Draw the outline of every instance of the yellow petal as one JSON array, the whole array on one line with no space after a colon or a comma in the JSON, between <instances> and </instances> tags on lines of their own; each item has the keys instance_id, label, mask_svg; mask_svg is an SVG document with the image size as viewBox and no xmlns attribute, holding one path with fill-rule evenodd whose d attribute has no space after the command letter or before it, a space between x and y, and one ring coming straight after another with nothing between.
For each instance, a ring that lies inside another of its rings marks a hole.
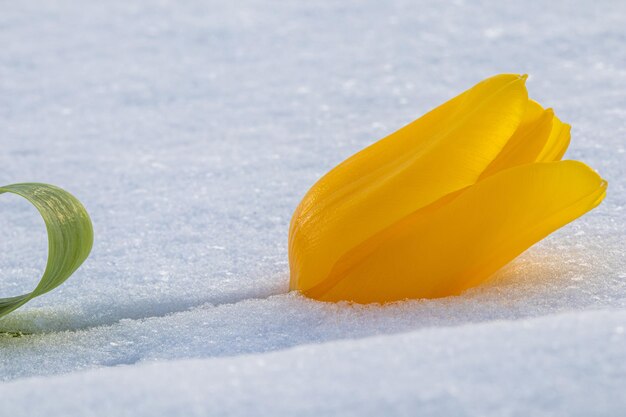
<instances>
[{"instance_id":1,"label":"yellow petal","mask_svg":"<svg viewBox=\"0 0 626 417\"><path fill-rule=\"evenodd\" d=\"M481 174L480 179L485 178L501 170L524 164L535 162L542 149L544 149L553 129L553 121L555 117L551 109L544 110L537 102L530 99L526 111L519 126L515 132L498 155Z\"/></svg>"},{"instance_id":2,"label":"yellow petal","mask_svg":"<svg viewBox=\"0 0 626 417\"><path fill-rule=\"evenodd\" d=\"M322 282L304 291L305 295L326 301L348 300L358 302L383 302L411 298L430 298L456 294L487 279L494 272L520 254L534 243L598 205L604 197L607 183L583 163L572 161L528 164L501 171L472 186L446 197L441 201L417 211L346 252L334 265L331 272Z\"/></svg>"},{"instance_id":3,"label":"yellow petal","mask_svg":"<svg viewBox=\"0 0 626 417\"><path fill-rule=\"evenodd\" d=\"M324 281L339 258L351 249L415 211L475 182L485 169L500 152L518 127L527 107L528 99L524 83L526 77L507 74L489 78L407 126L349 158L331 171L314 185L297 208L291 222L289 238L289 251L292 289L308 290Z\"/></svg>"},{"instance_id":4,"label":"yellow petal","mask_svg":"<svg viewBox=\"0 0 626 417\"><path fill-rule=\"evenodd\" d=\"M555 116L554 116L551 133L547 141L542 150L535 160L539 162L557 161L561 159L565 153L570 143L570 125L563 123Z\"/></svg>"}]
</instances>

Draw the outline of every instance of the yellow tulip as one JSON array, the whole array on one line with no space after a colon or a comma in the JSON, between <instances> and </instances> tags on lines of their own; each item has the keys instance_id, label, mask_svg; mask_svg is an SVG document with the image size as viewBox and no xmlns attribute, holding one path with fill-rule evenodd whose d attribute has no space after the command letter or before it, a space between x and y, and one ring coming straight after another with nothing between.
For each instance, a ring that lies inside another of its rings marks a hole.
<instances>
[{"instance_id":1,"label":"yellow tulip","mask_svg":"<svg viewBox=\"0 0 626 417\"><path fill-rule=\"evenodd\" d=\"M433 298L454 295L479 284L539 240L597 206L605 196L607 183L589 167L578 161L560 161L569 144L570 127L558 119L552 111L529 99L525 85L526 76L502 74L487 79L399 130L350 157L326 174L308 191L292 217L289 234L290 288L312 298L326 301L383 302L412 298Z\"/></svg>"}]
</instances>

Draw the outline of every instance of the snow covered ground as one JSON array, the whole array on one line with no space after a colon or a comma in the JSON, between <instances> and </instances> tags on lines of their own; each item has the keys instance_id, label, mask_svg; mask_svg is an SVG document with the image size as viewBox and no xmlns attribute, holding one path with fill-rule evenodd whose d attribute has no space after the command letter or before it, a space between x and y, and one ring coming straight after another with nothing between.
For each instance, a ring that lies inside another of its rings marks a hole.
<instances>
[{"instance_id":1,"label":"snow covered ground","mask_svg":"<svg viewBox=\"0 0 626 417\"><path fill-rule=\"evenodd\" d=\"M27 333L20 337L0 334L0 416L392 415L457 416L617 416L626 414L626 89L626 3L619 1L434 2L396 1L125 1L89 2L57 0L6 3L0 13L0 185L37 180L61 186L78 196L91 213L97 239L90 259L65 285L1 320L0 331ZM372 306L318 303L287 292L287 228L292 211L309 186L333 165L487 76L502 72L530 73L529 93L572 125L572 144L566 157L587 162L609 181L608 197L597 209L541 242L497 274L493 281L458 297ZM3 297L31 290L43 270L47 248L43 223L31 206L13 195L0 196L0 292Z\"/></svg>"}]
</instances>

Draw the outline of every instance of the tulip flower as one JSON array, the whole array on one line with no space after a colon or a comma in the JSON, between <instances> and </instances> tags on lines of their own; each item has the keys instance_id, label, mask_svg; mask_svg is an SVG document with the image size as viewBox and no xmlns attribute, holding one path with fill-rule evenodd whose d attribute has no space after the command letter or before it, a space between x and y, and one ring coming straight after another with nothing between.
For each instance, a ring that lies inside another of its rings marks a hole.
<instances>
[{"instance_id":1,"label":"tulip flower","mask_svg":"<svg viewBox=\"0 0 626 417\"><path fill-rule=\"evenodd\" d=\"M569 144L570 127L558 119L552 111L529 99L525 85L526 75L501 74L487 79L397 131L348 158L325 175L308 191L292 217L289 234L290 288L312 298L325 301L384 302L406 299L443 297L458 294L485 281L496 271L538 241L597 206L605 196L607 182L585 164L575 161L560 161Z\"/></svg>"}]
</instances>

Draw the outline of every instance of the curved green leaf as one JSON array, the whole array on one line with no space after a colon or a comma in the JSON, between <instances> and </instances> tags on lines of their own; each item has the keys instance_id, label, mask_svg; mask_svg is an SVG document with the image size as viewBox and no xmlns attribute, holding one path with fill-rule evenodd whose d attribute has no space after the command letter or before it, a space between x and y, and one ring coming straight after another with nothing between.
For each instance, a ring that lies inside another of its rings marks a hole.
<instances>
[{"instance_id":1,"label":"curved green leaf","mask_svg":"<svg viewBox=\"0 0 626 417\"><path fill-rule=\"evenodd\" d=\"M5 298L0 298L0 318L18 308L34 298L48 292L62 284L83 263L90 253L93 243L93 230L91 221L85 208L74 196L60 188L51 185L38 183L23 183L0 187L0 194L7 193L17 194L25 198L37 208L44 220L48 235L48 258L46 268L37 286L32 292L20 296Z\"/></svg>"}]
</instances>

